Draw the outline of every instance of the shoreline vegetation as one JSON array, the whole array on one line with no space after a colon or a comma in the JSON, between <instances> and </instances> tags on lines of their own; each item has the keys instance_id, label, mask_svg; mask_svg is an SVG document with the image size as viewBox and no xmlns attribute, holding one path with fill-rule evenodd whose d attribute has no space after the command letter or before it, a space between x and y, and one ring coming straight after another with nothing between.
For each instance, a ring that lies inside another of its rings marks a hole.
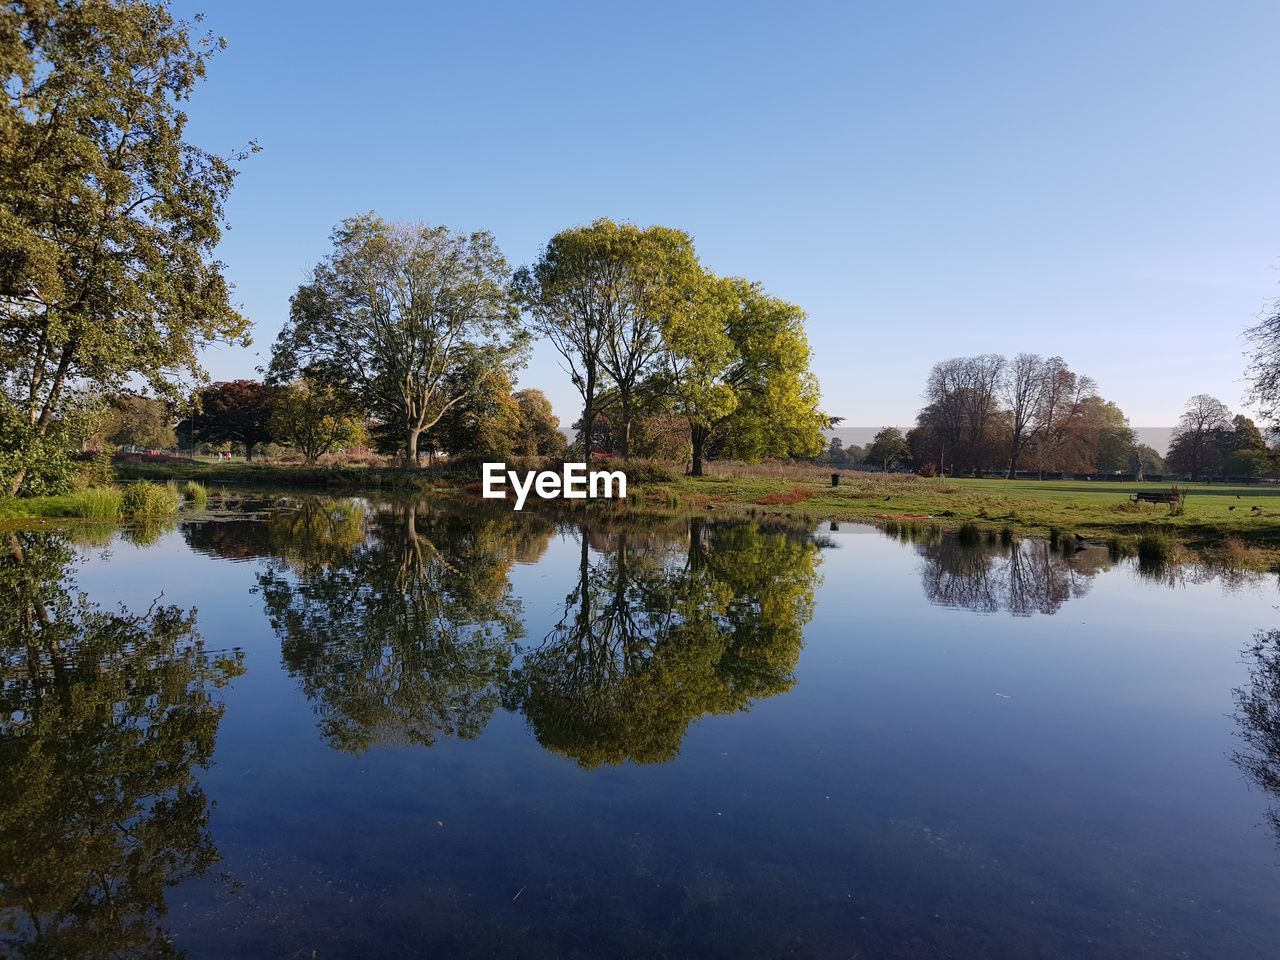
<instances>
[{"instance_id":1,"label":"shoreline vegetation","mask_svg":"<svg viewBox=\"0 0 1280 960\"><path fill-rule=\"evenodd\" d=\"M1209 561L1249 570L1280 571L1280 486L1179 483L1181 506L1132 502L1138 491L1168 492L1170 485L1146 482L925 478L913 474L840 471L840 486L831 486L831 470L806 465L713 463L702 477L685 476L679 464L645 461L608 461L609 469L621 469L629 476L626 501L542 501L531 497L525 509L562 512L576 510L663 513L699 512L746 518L783 518L814 523L864 522L905 537L950 531L971 539L1040 537L1069 549L1080 543L1104 544L1117 553L1160 562ZM241 495L251 490L296 489L355 494L364 491L480 498L479 463L453 461L417 469L394 466L350 466L182 461L116 463L117 487L92 487L62 496L0 500L0 526L10 529L53 521L116 522L200 509L223 486ZM551 460L527 459L517 463L524 468L555 468Z\"/></svg>"}]
</instances>

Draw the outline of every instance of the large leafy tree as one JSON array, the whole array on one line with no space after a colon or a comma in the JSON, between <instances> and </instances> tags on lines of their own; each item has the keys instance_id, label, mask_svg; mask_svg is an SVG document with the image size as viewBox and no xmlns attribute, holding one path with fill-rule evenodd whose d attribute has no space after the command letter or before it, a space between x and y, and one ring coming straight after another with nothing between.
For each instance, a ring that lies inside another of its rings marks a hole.
<instances>
[{"instance_id":1,"label":"large leafy tree","mask_svg":"<svg viewBox=\"0 0 1280 960\"><path fill-rule=\"evenodd\" d=\"M815 457L827 446L822 431L830 422L817 408L820 398L817 382L809 370L809 349L804 330L804 312L798 307L765 293L758 284L739 279L723 279L706 275L686 308L670 312L665 318L666 368L663 374L666 393L689 425L693 476L702 476L704 458L710 444L716 443L724 453L746 459L774 456Z\"/></svg>"},{"instance_id":2,"label":"large leafy tree","mask_svg":"<svg viewBox=\"0 0 1280 960\"><path fill-rule=\"evenodd\" d=\"M559 431L560 421L555 415L550 402L542 391L535 389L524 389L513 394L518 406L520 423L516 444L516 452L525 456L561 456L567 447L565 436Z\"/></svg>"},{"instance_id":3,"label":"large leafy tree","mask_svg":"<svg viewBox=\"0 0 1280 960\"><path fill-rule=\"evenodd\" d=\"M97 424L95 434L112 444L121 446L129 445L153 448L166 448L175 446L177 439L174 428L174 421L167 404L157 398L138 396L121 396L112 401L103 412Z\"/></svg>"},{"instance_id":4,"label":"large leafy tree","mask_svg":"<svg viewBox=\"0 0 1280 960\"><path fill-rule=\"evenodd\" d=\"M285 387L275 399L268 426L268 432L278 442L293 446L312 465L322 456L334 450L355 446L363 442L366 436L364 424L344 396L328 384L303 379Z\"/></svg>"},{"instance_id":5,"label":"large leafy tree","mask_svg":"<svg viewBox=\"0 0 1280 960\"><path fill-rule=\"evenodd\" d=\"M554 345L583 401L582 425L592 425L605 405L617 403L619 427L616 449L625 457L630 451L630 433L647 380L660 367L664 353L663 328L669 313L683 309L702 276L690 237L684 231L658 226L643 228L602 218L587 226L570 228L554 235L535 264L516 273L516 288L537 332ZM587 457L596 446L592 430L583 427L582 440Z\"/></svg>"},{"instance_id":6,"label":"large leafy tree","mask_svg":"<svg viewBox=\"0 0 1280 960\"><path fill-rule=\"evenodd\" d=\"M343 221L333 234L334 251L314 269L312 277L292 298L290 317L276 342L272 362L273 378L288 377L304 371L311 379L330 383L358 399L367 412L402 432L406 461L416 465L420 435L435 426L453 407L491 386L490 380L517 363L526 340L510 290L510 271L492 236L485 232L465 234L423 224L391 223L371 213ZM457 376L463 366L471 376Z\"/></svg>"},{"instance_id":7,"label":"large leafy tree","mask_svg":"<svg viewBox=\"0 0 1280 960\"><path fill-rule=\"evenodd\" d=\"M253 450L256 445L272 440L273 417L282 391L279 387L253 380L236 380L215 383L200 392L197 399L197 410L190 419L179 425L179 433L197 442L206 441L239 443L244 447L247 460L252 460Z\"/></svg>"},{"instance_id":8,"label":"large leafy tree","mask_svg":"<svg viewBox=\"0 0 1280 960\"><path fill-rule=\"evenodd\" d=\"M898 464L909 461L911 457L911 451L906 439L900 430L894 427L883 427L875 436L866 453L866 459L879 465L887 472Z\"/></svg>"},{"instance_id":9,"label":"large leafy tree","mask_svg":"<svg viewBox=\"0 0 1280 960\"><path fill-rule=\"evenodd\" d=\"M190 24L175 21L165 4L120 0L104 2L33 0L0 8L0 258L0 412L17 447L3 471L8 493L22 492L27 474L50 440L70 391L78 383L114 388L133 377L145 380L161 395L175 395L183 373L199 377L198 350L209 340L244 338L247 325L231 304L222 265L212 256L223 227L223 204L234 180L233 158L218 157L186 141L185 101L205 72L206 61L223 43L213 37L193 38Z\"/></svg>"}]
</instances>

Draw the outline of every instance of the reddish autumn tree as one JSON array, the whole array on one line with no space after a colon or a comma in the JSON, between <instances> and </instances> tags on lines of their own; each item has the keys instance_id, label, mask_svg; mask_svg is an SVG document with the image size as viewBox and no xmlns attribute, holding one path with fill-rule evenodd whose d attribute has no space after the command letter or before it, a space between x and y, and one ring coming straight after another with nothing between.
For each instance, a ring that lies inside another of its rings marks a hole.
<instances>
[{"instance_id":1,"label":"reddish autumn tree","mask_svg":"<svg viewBox=\"0 0 1280 960\"><path fill-rule=\"evenodd\" d=\"M204 389L198 395L199 408L192 421L184 422L179 429L179 436L191 436L198 442L206 441L239 443L244 446L247 460L251 460L253 448L256 444L269 442L272 437L270 422L280 391L278 387L251 380L235 380L215 383Z\"/></svg>"}]
</instances>

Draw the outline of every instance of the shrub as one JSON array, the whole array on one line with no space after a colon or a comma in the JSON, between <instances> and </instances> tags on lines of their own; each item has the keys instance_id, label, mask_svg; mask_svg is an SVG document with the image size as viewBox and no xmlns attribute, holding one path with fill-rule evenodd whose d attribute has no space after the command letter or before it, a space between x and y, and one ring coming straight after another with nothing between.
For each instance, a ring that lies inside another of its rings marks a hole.
<instances>
[{"instance_id":1,"label":"shrub","mask_svg":"<svg viewBox=\"0 0 1280 960\"><path fill-rule=\"evenodd\" d=\"M133 518L166 516L177 512L181 498L176 486L156 484L146 481L129 484L122 493L121 511L124 515Z\"/></svg>"},{"instance_id":2,"label":"shrub","mask_svg":"<svg viewBox=\"0 0 1280 960\"><path fill-rule=\"evenodd\" d=\"M630 459L620 462L615 466L608 461L593 465L593 469L621 469L626 475L630 484L654 484L674 482L677 478L673 470L660 462L649 460Z\"/></svg>"},{"instance_id":3,"label":"shrub","mask_svg":"<svg viewBox=\"0 0 1280 960\"><path fill-rule=\"evenodd\" d=\"M184 499L197 509L205 509L208 499L208 491L204 485L194 480L188 480L180 490Z\"/></svg>"},{"instance_id":4,"label":"shrub","mask_svg":"<svg viewBox=\"0 0 1280 960\"><path fill-rule=\"evenodd\" d=\"M84 488L100 488L113 486L115 479L115 474L112 464L112 455L105 450L78 460L78 467L75 477L76 486Z\"/></svg>"},{"instance_id":5,"label":"shrub","mask_svg":"<svg viewBox=\"0 0 1280 960\"><path fill-rule=\"evenodd\" d=\"M964 522L958 529L957 534L957 538L960 543L966 545L977 545L981 540L981 530L977 525L971 522Z\"/></svg>"}]
</instances>

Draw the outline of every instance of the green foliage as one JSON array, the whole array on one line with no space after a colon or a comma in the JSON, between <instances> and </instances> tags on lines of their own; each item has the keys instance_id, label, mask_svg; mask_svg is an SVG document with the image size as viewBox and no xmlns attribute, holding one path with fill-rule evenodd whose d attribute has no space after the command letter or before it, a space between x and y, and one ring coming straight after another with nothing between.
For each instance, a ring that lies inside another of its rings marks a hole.
<instances>
[{"instance_id":1,"label":"green foliage","mask_svg":"<svg viewBox=\"0 0 1280 960\"><path fill-rule=\"evenodd\" d=\"M103 442L117 446L132 446L150 449L169 449L177 446L177 436L174 429L174 420L170 413L168 405L159 399L137 396L125 396L114 399L99 416L94 433Z\"/></svg>"},{"instance_id":2,"label":"green foliage","mask_svg":"<svg viewBox=\"0 0 1280 960\"><path fill-rule=\"evenodd\" d=\"M687 307L666 317L664 333L668 349L665 390L690 425L693 451L693 474L700 475L703 456L709 443L716 443L724 456L752 461L767 457L817 457L827 445L821 432L829 423L819 409L818 383L809 370L809 350L804 331L804 313L798 307L764 293L760 286L743 280L723 280L708 276Z\"/></svg>"},{"instance_id":3,"label":"green foliage","mask_svg":"<svg viewBox=\"0 0 1280 960\"><path fill-rule=\"evenodd\" d=\"M517 454L524 456L562 457L566 452L567 442L559 428L560 422L554 413L550 402L540 389L524 389L513 394L519 409L519 427L514 446Z\"/></svg>"},{"instance_id":4,"label":"green foliage","mask_svg":"<svg viewBox=\"0 0 1280 960\"><path fill-rule=\"evenodd\" d=\"M175 486L168 484L163 485L145 481L127 484L123 491L119 511L128 518L154 518L168 516L176 513L180 507L181 497Z\"/></svg>"},{"instance_id":5,"label":"green foliage","mask_svg":"<svg viewBox=\"0 0 1280 960\"><path fill-rule=\"evenodd\" d=\"M6 81L0 102L0 366L4 392L34 436L20 446L5 445L10 492L37 492L42 483L27 485L24 472L55 452L44 443L66 410L71 385L89 385L115 392L132 378L146 380L158 395L173 397L182 373L199 375L198 350L211 340L243 339L248 324L230 305L227 284L213 253L221 236L223 205L236 174L230 162L184 141L187 118L180 106L191 94L220 42L212 37L193 39L188 25L174 20L166 5L128 1L9 4L0 15L0 74Z\"/></svg>"},{"instance_id":6,"label":"green foliage","mask_svg":"<svg viewBox=\"0 0 1280 960\"><path fill-rule=\"evenodd\" d=\"M868 461L878 464L886 471L901 463L909 462L911 458L911 450L901 431L893 427L883 427L875 436L865 455Z\"/></svg>"},{"instance_id":7,"label":"green foliage","mask_svg":"<svg viewBox=\"0 0 1280 960\"><path fill-rule=\"evenodd\" d=\"M102 487L111 486L115 480L115 473L112 461L112 455L106 451L101 451L91 456L89 460L80 462L75 479L77 486L86 487Z\"/></svg>"},{"instance_id":8,"label":"green foliage","mask_svg":"<svg viewBox=\"0 0 1280 960\"><path fill-rule=\"evenodd\" d=\"M43 433L31 427L16 408L0 398L0 489L12 495L31 496L51 496L67 492L73 486L76 468L68 453L71 441L62 423L55 423Z\"/></svg>"},{"instance_id":9,"label":"green foliage","mask_svg":"<svg viewBox=\"0 0 1280 960\"><path fill-rule=\"evenodd\" d=\"M197 443L210 441L240 444L244 448L247 460L252 460L254 447L272 440L273 416L282 391L278 386L257 381L242 379L215 383L199 392L196 399L197 411L178 426L180 435Z\"/></svg>"},{"instance_id":10,"label":"green foliage","mask_svg":"<svg viewBox=\"0 0 1280 960\"><path fill-rule=\"evenodd\" d=\"M322 456L332 451L360 445L367 439L364 424L348 398L331 385L303 379L284 388L275 400L268 431L279 442L293 446L302 454L307 463L313 464Z\"/></svg>"},{"instance_id":11,"label":"green foliage","mask_svg":"<svg viewBox=\"0 0 1280 960\"><path fill-rule=\"evenodd\" d=\"M407 460L416 464L419 435L439 422L453 406L488 388L490 376L520 362L526 340L510 290L510 270L490 233L463 234L421 224L390 223L371 213L343 221L333 233L333 250L291 300L290 317L273 347L272 377L283 381L303 374L354 398L363 411L403 432ZM474 375L459 377L461 368L468 366Z\"/></svg>"},{"instance_id":12,"label":"green foliage","mask_svg":"<svg viewBox=\"0 0 1280 960\"><path fill-rule=\"evenodd\" d=\"M207 487L196 481L189 480L182 485L181 492L185 501L190 503L195 509L203 509L207 505L208 497Z\"/></svg>"},{"instance_id":13,"label":"green foliage","mask_svg":"<svg viewBox=\"0 0 1280 960\"><path fill-rule=\"evenodd\" d=\"M658 364L663 350L661 322L698 282L701 275L689 236L685 232L657 226L645 229L601 217L589 225L565 229L551 238L534 265L516 272L513 286L536 331L558 350L583 401L584 457L595 447L590 428L602 406L601 393L612 388L619 403L620 432L619 451L627 454L629 432L639 391Z\"/></svg>"},{"instance_id":14,"label":"green foliage","mask_svg":"<svg viewBox=\"0 0 1280 960\"><path fill-rule=\"evenodd\" d=\"M94 487L76 491L72 496L74 515L81 518L108 521L115 520L121 511L123 502L122 492L114 487Z\"/></svg>"}]
</instances>

